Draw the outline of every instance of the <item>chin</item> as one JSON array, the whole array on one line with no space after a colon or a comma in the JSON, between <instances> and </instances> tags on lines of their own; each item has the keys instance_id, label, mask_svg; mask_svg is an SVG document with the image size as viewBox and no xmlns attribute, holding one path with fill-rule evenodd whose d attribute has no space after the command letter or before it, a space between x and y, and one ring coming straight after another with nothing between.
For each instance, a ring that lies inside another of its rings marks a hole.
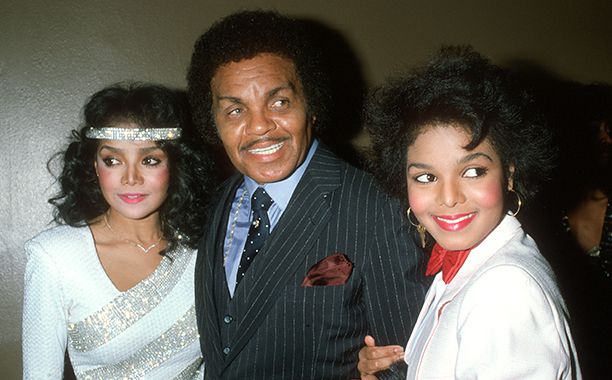
<instances>
[{"instance_id":1,"label":"chin","mask_svg":"<svg viewBox=\"0 0 612 380\"><path fill-rule=\"evenodd\" d=\"M291 170L284 168L275 170L271 170L264 172L259 172L252 176L248 176L257 182L262 184L267 183L272 183L277 182L283 180L287 178L292 174Z\"/></svg>"},{"instance_id":2,"label":"chin","mask_svg":"<svg viewBox=\"0 0 612 380\"><path fill-rule=\"evenodd\" d=\"M445 249L450 250L463 250L470 249L477 245L479 241L476 241L476 239L461 239L463 238L455 239L450 239L445 237L438 239L432 235L437 243Z\"/></svg>"},{"instance_id":3,"label":"chin","mask_svg":"<svg viewBox=\"0 0 612 380\"><path fill-rule=\"evenodd\" d=\"M152 215L157 210L151 211L131 210L123 211L115 209L115 211L127 219L137 220L141 220L146 218Z\"/></svg>"}]
</instances>

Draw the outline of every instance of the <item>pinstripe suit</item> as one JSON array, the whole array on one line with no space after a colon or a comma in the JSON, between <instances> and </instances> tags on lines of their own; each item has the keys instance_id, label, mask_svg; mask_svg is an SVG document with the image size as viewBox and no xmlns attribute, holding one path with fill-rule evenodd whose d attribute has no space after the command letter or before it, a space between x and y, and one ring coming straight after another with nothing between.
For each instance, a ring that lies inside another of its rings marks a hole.
<instances>
[{"instance_id":1,"label":"pinstripe suit","mask_svg":"<svg viewBox=\"0 0 612 380\"><path fill-rule=\"evenodd\" d=\"M231 201L242 176L238 175L228 180L212 204L210 225L200 245L196 267L196 306L201 346L206 362L206 378L213 379L343 379L359 376L356 368L357 354L367 333L374 335L379 344L403 344L407 341L424 297L425 286L420 275L423 271L422 262L403 223L399 203L383 194L369 175L342 162L323 146L319 146L276 227L237 288L233 298L229 300L223 267L223 244ZM345 253L354 266L353 272L347 283L340 286L322 286L306 288L300 286L310 267L335 252ZM231 329L223 325L229 309L231 313Z\"/></svg>"}]
</instances>

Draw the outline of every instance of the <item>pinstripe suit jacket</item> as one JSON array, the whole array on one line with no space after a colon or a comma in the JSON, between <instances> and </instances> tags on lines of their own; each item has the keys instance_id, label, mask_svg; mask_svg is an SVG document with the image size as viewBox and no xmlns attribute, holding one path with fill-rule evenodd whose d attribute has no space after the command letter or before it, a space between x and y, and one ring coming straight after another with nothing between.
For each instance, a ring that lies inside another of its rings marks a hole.
<instances>
[{"instance_id":1,"label":"pinstripe suit jacket","mask_svg":"<svg viewBox=\"0 0 612 380\"><path fill-rule=\"evenodd\" d=\"M383 194L370 176L340 160L320 144L275 229L241 281L234 295L233 327L235 332L228 343L222 344L221 331L223 311L217 301L219 292L227 292L223 264L223 244L231 201L242 176L238 174L227 181L211 205L210 224L199 248L195 279L196 305L201 347L205 358L207 379L343 379L359 377L356 369L357 355L366 334L375 335L378 344L405 344L418 315L425 292L423 261L413 244L403 220L399 203ZM301 287L302 281L311 266L335 252L344 253L353 264L353 273L346 284L338 286Z\"/></svg>"}]
</instances>

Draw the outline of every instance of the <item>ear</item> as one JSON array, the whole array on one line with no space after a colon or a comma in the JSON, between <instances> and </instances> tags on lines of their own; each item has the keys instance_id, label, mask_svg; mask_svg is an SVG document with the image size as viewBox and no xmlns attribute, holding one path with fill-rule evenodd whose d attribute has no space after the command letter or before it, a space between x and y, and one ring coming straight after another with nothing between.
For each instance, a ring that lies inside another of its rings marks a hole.
<instances>
[{"instance_id":1,"label":"ear","mask_svg":"<svg viewBox=\"0 0 612 380\"><path fill-rule=\"evenodd\" d=\"M508 168L507 191L512 191L514 188L514 178L515 168L514 164L510 164Z\"/></svg>"},{"instance_id":2,"label":"ear","mask_svg":"<svg viewBox=\"0 0 612 380\"><path fill-rule=\"evenodd\" d=\"M99 175L97 161L94 161L94 166L97 178L98 176L99 178Z\"/></svg>"}]
</instances>

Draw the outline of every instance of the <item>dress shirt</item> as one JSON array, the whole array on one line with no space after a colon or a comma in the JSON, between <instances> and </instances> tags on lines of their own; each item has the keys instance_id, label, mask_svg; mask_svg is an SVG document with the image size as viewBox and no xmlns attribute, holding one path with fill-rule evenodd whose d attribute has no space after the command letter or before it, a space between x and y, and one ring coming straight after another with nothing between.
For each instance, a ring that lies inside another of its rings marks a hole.
<instances>
[{"instance_id":1,"label":"dress shirt","mask_svg":"<svg viewBox=\"0 0 612 380\"><path fill-rule=\"evenodd\" d=\"M224 261L226 280L231 297L233 297L236 285L235 280L252 218L251 199L252 195L258 187L263 187L274 201L267 212L270 222L270 233L272 233L288 204L294 191L302 177L312 158L318 146L318 141L314 139L303 163L286 179L276 182L264 184L259 184L248 176L244 175L244 180L238 188L233 199L224 242Z\"/></svg>"}]
</instances>

